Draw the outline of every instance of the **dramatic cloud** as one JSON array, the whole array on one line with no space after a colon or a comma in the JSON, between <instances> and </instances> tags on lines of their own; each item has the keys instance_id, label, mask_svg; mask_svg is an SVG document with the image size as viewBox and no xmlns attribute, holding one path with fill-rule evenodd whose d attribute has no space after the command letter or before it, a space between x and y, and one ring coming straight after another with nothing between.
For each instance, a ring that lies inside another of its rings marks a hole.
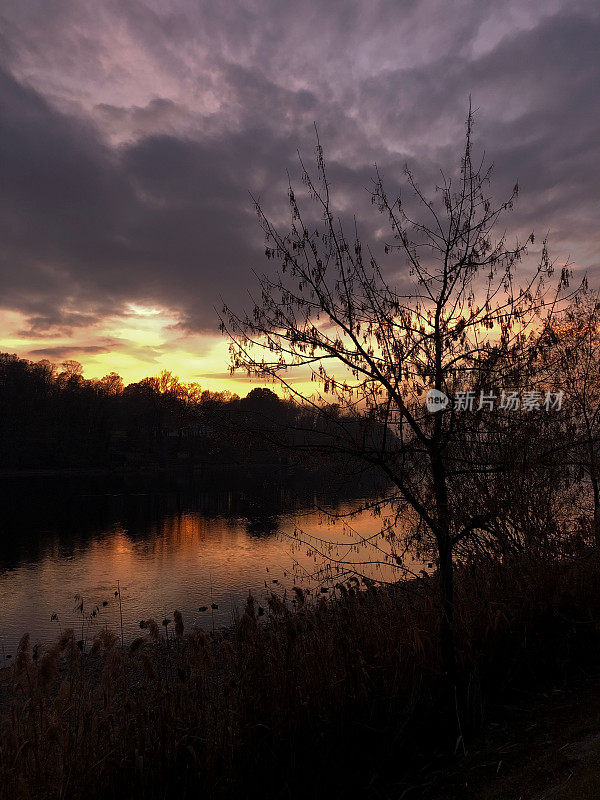
<instances>
[{"instance_id":1,"label":"dramatic cloud","mask_svg":"<svg viewBox=\"0 0 600 800\"><path fill-rule=\"evenodd\" d=\"M191 378L198 368L192 357L203 333L202 358L213 351L215 362L201 374L224 377L223 351L215 338L215 304L242 302L253 282L251 269L263 269L263 243L248 191L258 196L275 217L284 219L287 173L297 174L297 148L311 158L316 120L343 215L356 211L367 236L379 225L366 191L376 161L394 188L408 159L425 186L457 161L469 95L477 112L477 136L496 166L498 191L507 191L518 177L523 192L513 219L515 233L550 231L553 254L595 274L598 264L598 187L600 183L600 108L595 100L600 80L600 10L595 0L516 0L500 4L478 0L403 0L321 3L268 0L230 4L184 0L168 4L155 0L55 0L7 1L0 36L0 154L1 308L5 310L2 347L35 357L79 357L91 370L109 365L111 352L143 369L174 359ZM157 309L164 322L160 338L146 341L127 332L132 306Z\"/></svg>"}]
</instances>

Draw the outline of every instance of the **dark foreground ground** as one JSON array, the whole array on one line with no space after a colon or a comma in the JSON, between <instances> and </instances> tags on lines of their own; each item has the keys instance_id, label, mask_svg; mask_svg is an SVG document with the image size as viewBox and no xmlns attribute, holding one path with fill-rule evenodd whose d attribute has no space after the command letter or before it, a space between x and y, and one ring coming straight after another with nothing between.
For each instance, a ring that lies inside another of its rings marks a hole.
<instances>
[{"instance_id":1,"label":"dark foreground ground","mask_svg":"<svg viewBox=\"0 0 600 800\"><path fill-rule=\"evenodd\" d=\"M430 760L424 760L412 773L410 769L400 781L382 778L377 769L370 774L368 769L356 785L359 796L395 800L592 800L600 797L600 666L598 671L573 681L569 687L552 689L535 695L528 693L515 694L510 704L490 709L490 720L483 731L458 753L451 756L436 755ZM0 684L6 693L10 682L10 669L0 670Z\"/></svg>"},{"instance_id":2,"label":"dark foreground ground","mask_svg":"<svg viewBox=\"0 0 600 800\"><path fill-rule=\"evenodd\" d=\"M576 682L568 688L556 689L536 696L516 695L513 699L514 705L499 707L492 712L498 719L488 723L484 732L472 742L466 754L426 765L419 785L409 789L404 797L427 798L431 800L553 800L589 800L600 797L600 671ZM401 793L389 796L402 797Z\"/></svg>"},{"instance_id":3,"label":"dark foreground ground","mask_svg":"<svg viewBox=\"0 0 600 800\"><path fill-rule=\"evenodd\" d=\"M407 770L402 780L396 781L388 775L383 777L377 769L356 777L359 796L395 800L588 800L600 797L600 664L597 670L572 680L567 687L549 689L541 693L516 692L508 705L500 705L489 710L489 719L484 729L456 754L444 756L439 752L430 760L424 759L414 770ZM10 669L0 670L0 679L5 701L10 684Z\"/></svg>"}]
</instances>

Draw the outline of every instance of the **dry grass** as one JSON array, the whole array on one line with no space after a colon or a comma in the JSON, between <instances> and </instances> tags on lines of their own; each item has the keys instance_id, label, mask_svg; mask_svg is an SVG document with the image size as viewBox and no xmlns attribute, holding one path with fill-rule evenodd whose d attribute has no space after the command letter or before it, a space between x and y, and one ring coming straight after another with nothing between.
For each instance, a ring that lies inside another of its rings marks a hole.
<instances>
[{"instance_id":1,"label":"dry grass","mask_svg":"<svg viewBox=\"0 0 600 800\"><path fill-rule=\"evenodd\" d=\"M438 710L444 684L437 645L436 577L392 590L352 582L337 588L337 600L323 599L310 608L298 591L294 610L272 595L266 625L259 621L252 596L233 631L209 634L199 628L185 633L180 613L174 612L174 633L166 641L157 622L148 619L141 637L124 650L113 633L101 631L89 654L82 654L69 631L43 655L23 637L0 707L0 797L25 798L198 797L284 797L323 794L339 797L352 786L402 779L401 752L408 763L425 741L442 743L443 718ZM555 675L597 648L596 620L600 620L600 599L595 591L600 575L600 564L594 555L571 564L528 561L500 565L494 562L465 566L457 575L457 635L466 699L461 721L465 734L484 719L486 704L508 687Z\"/></svg>"}]
</instances>

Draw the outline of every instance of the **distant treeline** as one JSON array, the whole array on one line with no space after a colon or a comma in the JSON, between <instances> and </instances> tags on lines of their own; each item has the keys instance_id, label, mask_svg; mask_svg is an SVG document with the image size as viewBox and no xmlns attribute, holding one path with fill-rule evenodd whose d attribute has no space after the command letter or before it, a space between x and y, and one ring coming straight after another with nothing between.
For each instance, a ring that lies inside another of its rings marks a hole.
<instances>
[{"instance_id":1,"label":"distant treeline","mask_svg":"<svg viewBox=\"0 0 600 800\"><path fill-rule=\"evenodd\" d=\"M47 361L31 362L9 354L0 354L0 469L58 469L168 467L200 464L295 463L300 457L293 447L283 449L275 444L272 434L277 430L316 429L315 414L290 401L281 399L268 388L255 388L242 398L228 392L211 392L192 382L182 382L169 371L128 385L114 372L98 380L84 379L79 362L65 361L58 367Z\"/></svg>"}]
</instances>

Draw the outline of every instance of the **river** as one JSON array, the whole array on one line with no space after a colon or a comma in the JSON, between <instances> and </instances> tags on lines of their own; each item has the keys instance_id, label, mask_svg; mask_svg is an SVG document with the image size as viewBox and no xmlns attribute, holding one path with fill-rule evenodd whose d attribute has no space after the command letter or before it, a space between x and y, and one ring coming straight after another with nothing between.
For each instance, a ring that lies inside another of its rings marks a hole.
<instances>
[{"instance_id":1,"label":"river","mask_svg":"<svg viewBox=\"0 0 600 800\"><path fill-rule=\"evenodd\" d=\"M367 510L352 518L345 516L368 502L359 491L336 492L315 488L315 481L298 480L260 470L250 475L232 471L218 471L203 475L60 478L43 477L5 480L0 484L0 496L4 509L0 531L0 660L9 664L22 634L28 631L32 642L49 643L68 627L89 645L96 631L105 626L115 630L126 642L139 635L141 619L172 620L174 608L182 612L186 626L200 625L206 629L230 625L250 591L265 609L271 591L292 603L294 584L309 590L311 597L332 595L341 569L319 553L361 561L365 547L355 543L377 529L380 522ZM364 568L373 578L393 579L397 573L389 567L370 566ZM311 540L312 535L338 544L332 549ZM408 564L416 571L423 565L415 558ZM293 534L299 530L302 543Z\"/></svg>"}]
</instances>

